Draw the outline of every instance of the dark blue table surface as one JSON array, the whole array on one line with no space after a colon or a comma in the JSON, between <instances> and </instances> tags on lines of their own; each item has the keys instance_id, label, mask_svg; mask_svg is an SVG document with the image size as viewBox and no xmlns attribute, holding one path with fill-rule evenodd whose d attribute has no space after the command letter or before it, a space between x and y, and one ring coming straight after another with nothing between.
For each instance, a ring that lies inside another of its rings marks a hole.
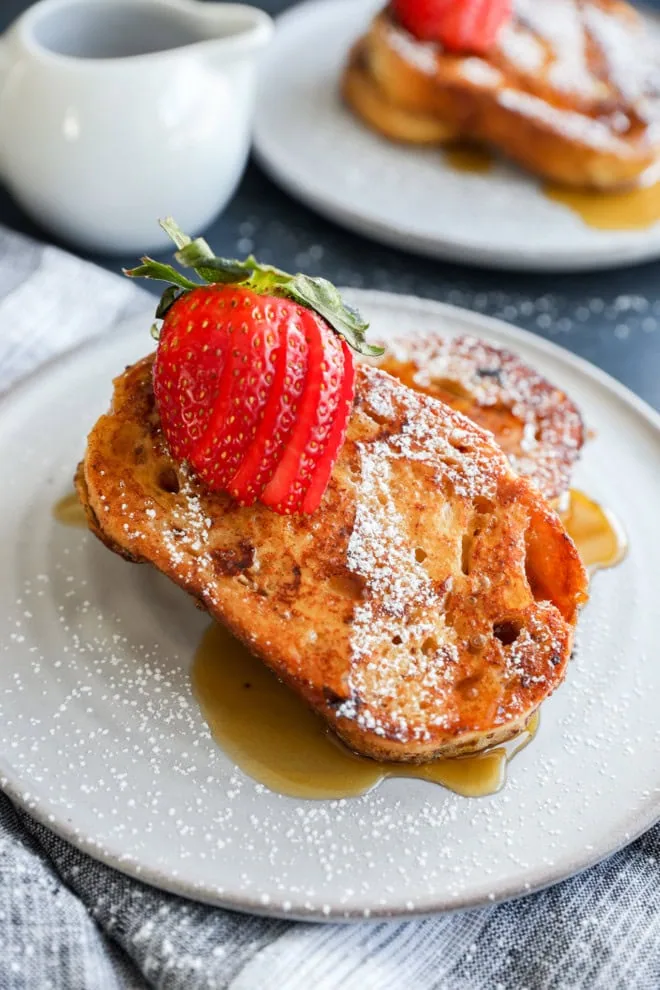
<instances>
[{"instance_id":1,"label":"dark blue table surface","mask_svg":"<svg viewBox=\"0 0 660 990\"><path fill-rule=\"evenodd\" d=\"M553 340L584 356L618 378L652 404L660 409L660 261L601 273L556 275L501 273L420 258L379 245L344 230L297 203L275 185L252 161L233 200L205 235L218 253L229 257L252 251L264 260L277 263L282 268L324 274L335 282L405 292L452 302L499 315ZM0 186L0 222L46 241L53 238L35 225ZM0 5L0 30L30 4L23 0L4 0ZM134 257L87 256L114 271L134 261ZM274 14L290 5L286 0L263 0L260 6Z\"/></svg>"}]
</instances>

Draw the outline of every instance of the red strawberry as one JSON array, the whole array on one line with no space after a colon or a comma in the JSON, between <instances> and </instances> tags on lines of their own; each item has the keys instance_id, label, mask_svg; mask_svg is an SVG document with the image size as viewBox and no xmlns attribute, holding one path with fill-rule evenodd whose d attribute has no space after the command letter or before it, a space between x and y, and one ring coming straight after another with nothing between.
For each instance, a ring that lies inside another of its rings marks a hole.
<instances>
[{"instance_id":1,"label":"red strawberry","mask_svg":"<svg viewBox=\"0 0 660 990\"><path fill-rule=\"evenodd\" d=\"M333 467L344 441L353 401L355 378L355 367L350 350L346 342L342 341L345 363L345 371L339 403L323 453L311 478L309 486L302 504L302 511L307 514L311 514L316 511L322 499L327 487Z\"/></svg>"},{"instance_id":2,"label":"red strawberry","mask_svg":"<svg viewBox=\"0 0 660 990\"><path fill-rule=\"evenodd\" d=\"M277 356L281 346L280 324L286 324L287 310L293 306L286 301L260 296L248 289L233 286L223 288L216 295L215 318L228 335L230 346L217 397L204 435L195 445L188 460L211 489L224 490L239 469L252 443L273 386Z\"/></svg>"},{"instance_id":3,"label":"red strawberry","mask_svg":"<svg viewBox=\"0 0 660 990\"><path fill-rule=\"evenodd\" d=\"M439 27L447 11L457 2L461 5L461 0L394 0L392 7L394 14L403 26L412 34L420 40L437 40Z\"/></svg>"},{"instance_id":4,"label":"red strawberry","mask_svg":"<svg viewBox=\"0 0 660 990\"><path fill-rule=\"evenodd\" d=\"M366 354L382 353L364 342L366 326L357 312L345 305L336 289L328 282L259 265L252 257L240 263L215 257L204 240L187 238L170 219L161 223L179 248L176 259L205 280L206 284L193 281L175 269L145 257L142 265L126 274L170 281L155 315L163 320L154 368L154 390L164 432L173 456L188 461L211 490L228 491L245 506L260 498L278 512L313 511L320 503L345 434L354 392L354 360L346 342Z\"/></svg>"},{"instance_id":5,"label":"red strawberry","mask_svg":"<svg viewBox=\"0 0 660 990\"><path fill-rule=\"evenodd\" d=\"M202 336L196 332L200 313L205 311L210 298L217 293L217 288L211 287L194 294L186 294L168 313L161 332L157 360L154 366L154 391L164 431L173 455L178 460L188 458L193 447L200 439L207 428L210 415L218 396L220 384L220 371L225 364L229 341L225 332L214 324L209 333Z\"/></svg>"},{"instance_id":6,"label":"red strawberry","mask_svg":"<svg viewBox=\"0 0 660 990\"><path fill-rule=\"evenodd\" d=\"M512 14L512 0L394 0L394 12L406 29L420 40L437 41L450 51L485 54L493 47L500 29Z\"/></svg>"},{"instance_id":7,"label":"red strawberry","mask_svg":"<svg viewBox=\"0 0 660 990\"><path fill-rule=\"evenodd\" d=\"M330 326L308 309L304 312L303 323L309 350L307 382L299 407L297 420L292 430L281 459L271 480L261 495L261 501L278 512L287 513L299 511L314 471L320 460L339 404L344 376L344 357L339 339Z\"/></svg>"},{"instance_id":8,"label":"red strawberry","mask_svg":"<svg viewBox=\"0 0 660 990\"><path fill-rule=\"evenodd\" d=\"M251 505L256 501L274 473L296 418L307 375L308 351L306 339L297 319L292 316L285 328L281 327L282 342L278 355L273 384L266 407L250 448L238 472L230 482L229 493L243 505Z\"/></svg>"}]
</instances>

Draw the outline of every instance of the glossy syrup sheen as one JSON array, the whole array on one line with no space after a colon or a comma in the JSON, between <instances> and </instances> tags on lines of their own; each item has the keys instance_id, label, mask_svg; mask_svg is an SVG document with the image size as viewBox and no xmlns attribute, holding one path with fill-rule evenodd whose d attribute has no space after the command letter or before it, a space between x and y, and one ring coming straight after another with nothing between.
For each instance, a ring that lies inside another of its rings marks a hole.
<instances>
[{"instance_id":1,"label":"glossy syrup sheen","mask_svg":"<svg viewBox=\"0 0 660 990\"><path fill-rule=\"evenodd\" d=\"M203 636L192 666L192 685L204 716L216 741L241 770L273 791L296 797L321 799L344 798L364 794L386 778L397 776L427 780L465 796L473 797L496 793L505 782L507 762L534 737L538 716L533 717L527 730L510 742L483 753L451 759L440 759L421 765L382 763L359 757L346 749L326 730L320 718L312 712L259 661L219 625L212 625Z\"/></svg>"},{"instance_id":2,"label":"glossy syrup sheen","mask_svg":"<svg viewBox=\"0 0 660 990\"><path fill-rule=\"evenodd\" d=\"M587 571L591 574L597 570L613 567L623 560L627 551L627 541L622 527L613 514L579 490L571 490L568 508L560 514L567 531L575 543Z\"/></svg>"},{"instance_id":3,"label":"glossy syrup sheen","mask_svg":"<svg viewBox=\"0 0 660 990\"><path fill-rule=\"evenodd\" d=\"M62 498L55 503L52 510L53 517L60 523L67 526L85 528L87 524L85 513L76 492L72 492Z\"/></svg>"},{"instance_id":4,"label":"glossy syrup sheen","mask_svg":"<svg viewBox=\"0 0 660 990\"><path fill-rule=\"evenodd\" d=\"M547 197L568 207L580 216L584 223L591 227L604 230L633 230L646 229L660 220L660 182L652 185L621 192L600 193L596 191L581 190L555 184L545 185L544 192Z\"/></svg>"},{"instance_id":5,"label":"glossy syrup sheen","mask_svg":"<svg viewBox=\"0 0 660 990\"><path fill-rule=\"evenodd\" d=\"M596 229L609 230L634 230L645 229L660 221L660 182L621 192L602 192L578 189L557 183L546 183L543 188L544 195L552 201L563 204L579 215L585 224ZM493 155L485 149L476 146L456 144L443 149L444 159L451 168L458 172L489 173L494 163Z\"/></svg>"},{"instance_id":6,"label":"glossy syrup sheen","mask_svg":"<svg viewBox=\"0 0 660 990\"><path fill-rule=\"evenodd\" d=\"M444 158L448 165L456 171L485 174L491 170L493 163L492 155L486 149L472 145L452 144L443 149Z\"/></svg>"}]
</instances>

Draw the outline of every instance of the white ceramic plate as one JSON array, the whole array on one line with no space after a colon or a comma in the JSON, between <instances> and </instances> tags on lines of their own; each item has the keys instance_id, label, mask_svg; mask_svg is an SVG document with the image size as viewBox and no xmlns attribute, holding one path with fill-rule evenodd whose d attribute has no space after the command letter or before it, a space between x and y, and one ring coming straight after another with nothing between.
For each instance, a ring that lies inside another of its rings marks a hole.
<instances>
[{"instance_id":1,"label":"white ceramic plate","mask_svg":"<svg viewBox=\"0 0 660 990\"><path fill-rule=\"evenodd\" d=\"M54 501L67 492L90 425L107 406L113 375L150 348L147 317L46 367L0 403L0 463L4 464L0 519L0 779L5 790L33 815L96 858L151 883L197 899L251 911L322 919L426 913L511 897L566 877L624 844L660 817L660 666L657 662L657 590L660 580L660 530L656 525L660 488L660 417L613 380L552 344L498 322L448 306L373 292L346 293L370 317L378 334L439 328L448 333L471 332L510 346L572 394L599 435L588 446L576 480L579 486L614 510L624 522L631 541L630 555L618 569L597 574L566 685L545 705L539 735L511 764L508 785L498 796L465 800L425 782L393 779L363 798L328 802L303 801L274 794L237 771L211 739L191 693L188 671L194 649L208 622L183 592L149 568L126 564L84 531L63 527L50 516Z\"/></svg>"},{"instance_id":2,"label":"white ceramic plate","mask_svg":"<svg viewBox=\"0 0 660 990\"><path fill-rule=\"evenodd\" d=\"M502 163L486 174L454 172L445 162L441 150L398 145L374 134L343 106L338 91L340 73L351 45L364 30L375 9L383 6L383 0L312 0L279 17L275 39L265 59L255 132L255 148L264 167L293 195L335 221L379 241L451 261L464 261L501 268L540 270L580 270L623 265L660 256L660 223L641 231L604 231L590 228L570 209L545 197L536 179Z\"/></svg>"}]
</instances>

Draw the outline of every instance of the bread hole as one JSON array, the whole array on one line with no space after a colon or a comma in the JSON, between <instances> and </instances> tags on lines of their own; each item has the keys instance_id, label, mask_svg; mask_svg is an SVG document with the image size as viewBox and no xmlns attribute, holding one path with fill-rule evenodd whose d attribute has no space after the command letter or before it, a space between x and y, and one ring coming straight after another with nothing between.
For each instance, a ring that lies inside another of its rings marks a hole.
<instances>
[{"instance_id":1,"label":"bread hole","mask_svg":"<svg viewBox=\"0 0 660 990\"><path fill-rule=\"evenodd\" d=\"M328 588L331 593L340 597L352 600L359 600L362 596L362 582L357 578L351 575L340 575L331 576L328 583Z\"/></svg>"},{"instance_id":2,"label":"bread hole","mask_svg":"<svg viewBox=\"0 0 660 990\"><path fill-rule=\"evenodd\" d=\"M387 426L391 425L391 419L388 417L379 413L370 408L369 413L370 418L379 426Z\"/></svg>"},{"instance_id":3,"label":"bread hole","mask_svg":"<svg viewBox=\"0 0 660 990\"><path fill-rule=\"evenodd\" d=\"M178 494L180 490L179 480L176 471L170 465L160 470L157 483L161 490L171 494Z\"/></svg>"},{"instance_id":4,"label":"bread hole","mask_svg":"<svg viewBox=\"0 0 660 990\"><path fill-rule=\"evenodd\" d=\"M470 572L470 559L473 542L473 535L465 533L462 538L461 565L462 572L467 576Z\"/></svg>"},{"instance_id":5,"label":"bread hole","mask_svg":"<svg viewBox=\"0 0 660 990\"><path fill-rule=\"evenodd\" d=\"M397 646L402 644L403 641L401 637L402 636L396 635L392 638L392 644Z\"/></svg>"},{"instance_id":6,"label":"bread hole","mask_svg":"<svg viewBox=\"0 0 660 990\"><path fill-rule=\"evenodd\" d=\"M469 435L464 429L455 429L449 436L448 440L452 448L460 454L466 454L472 450L472 446Z\"/></svg>"},{"instance_id":7,"label":"bread hole","mask_svg":"<svg viewBox=\"0 0 660 990\"><path fill-rule=\"evenodd\" d=\"M482 678L478 675L465 678L456 684L456 690L459 694L468 699L474 699L478 697L479 693L479 685Z\"/></svg>"},{"instance_id":8,"label":"bread hole","mask_svg":"<svg viewBox=\"0 0 660 990\"><path fill-rule=\"evenodd\" d=\"M346 699L332 689L324 685L323 692L324 698L328 705L335 707L343 703Z\"/></svg>"},{"instance_id":9,"label":"bread hole","mask_svg":"<svg viewBox=\"0 0 660 990\"><path fill-rule=\"evenodd\" d=\"M473 504L478 513L485 514L493 513L495 510L495 506L493 502L484 496L476 496L474 499Z\"/></svg>"},{"instance_id":10,"label":"bread hole","mask_svg":"<svg viewBox=\"0 0 660 990\"><path fill-rule=\"evenodd\" d=\"M438 641L433 637L427 637L422 644L421 650L424 655L428 656L437 652L438 648Z\"/></svg>"},{"instance_id":11,"label":"bread hole","mask_svg":"<svg viewBox=\"0 0 660 990\"><path fill-rule=\"evenodd\" d=\"M422 563L426 560L428 555L424 549L420 547L415 548L415 559L418 563Z\"/></svg>"},{"instance_id":12,"label":"bread hole","mask_svg":"<svg viewBox=\"0 0 660 990\"><path fill-rule=\"evenodd\" d=\"M493 634L504 646L508 646L514 643L520 634L522 627L520 623L516 620L511 619L507 619L493 624Z\"/></svg>"}]
</instances>

